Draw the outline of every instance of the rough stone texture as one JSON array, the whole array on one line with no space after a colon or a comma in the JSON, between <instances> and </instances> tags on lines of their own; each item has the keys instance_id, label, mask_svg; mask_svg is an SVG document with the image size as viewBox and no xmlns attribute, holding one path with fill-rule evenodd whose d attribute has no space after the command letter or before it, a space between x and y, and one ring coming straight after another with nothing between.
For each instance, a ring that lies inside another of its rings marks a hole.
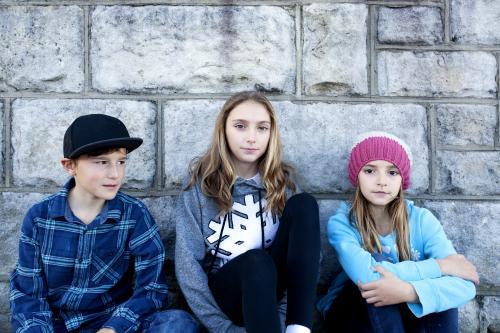
<instances>
[{"instance_id":1,"label":"rough stone texture","mask_svg":"<svg viewBox=\"0 0 500 333\"><path fill-rule=\"evenodd\" d=\"M458 253L464 254L468 258L475 264L480 275L481 283L485 284L496 285L500 284L500 272L498 269L498 262L500 262L500 254L498 250L500 247L500 240L496 237L491 237L491 235L497 235L500 231L500 225L497 220L500 215L500 203L496 202L444 201L427 201L424 205L435 213L436 217L440 220L447 235L454 245Z\"/></svg>"},{"instance_id":2,"label":"rough stone texture","mask_svg":"<svg viewBox=\"0 0 500 333\"><path fill-rule=\"evenodd\" d=\"M382 43L395 43L412 44L429 45L442 43L443 39L443 22L440 8L434 7L423 6L421 7L409 7L399 8L381 7L378 13L378 41Z\"/></svg>"},{"instance_id":3,"label":"rough stone texture","mask_svg":"<svg viewBox=\"0 0 500 333\"><path fill-rule=\"evenodd\" d=\"M9 283L7 282L0 281L0 332L10 332L10 324L9 315L10 311L9 306Z\"/></svg>"},{"instance_id":4,"label":"rough stone texture","mask_svg":"<svg viewBox=\"0 0 500 333\"><path fill-rule=\"evenodd\" d=\"M474 299L463 306L459 308L459 333L469 333L478 332L479 328L479 307L478 302Z\"/></svg>"},{"instance_id":5,"label":"rough stone texture","mask_svg":"<svg viewBox=\"0 0 500 333\"><path fill-rule=\"evenodd\" d=\"M175 222L176 224L175 215L175 209L176 197L168 196L164 196L160 197L154 197L144 198L143 201L149 209L159 228L162 239L165 246L167 256L167 260L174 260L175 242Z\"/></svg>"},{"instance_id":6,"label":"rough stone texture","mask_svg":"<svg viewBox=\"0 0 500 333\"><path fill-rule=\"evenodd\" d=\"M0 181L2 181L4 177L4 134L4 104L0 99Z\"/></svg>"},{"instance_id":7,"label":"rough stone texture","mask_svg":"<svg viewBox=\"0 0 500 333\"><path fill-rule=\"evenodd\" d=\"M366 46L367 30L367 19L368 11L366 5L356 4L315 4L304 7L304 38L303 57L304 85L306 94L317 95L362 95L368 93L367 70L367 50Z\"/></svg>"},{"instance_id":8,"label":"rough stone texture","mask_svg":"<svg viewBox=\"0 0 500 333\"><path fill-rule=\"evenodd\" d=\"M497 72L497 65L494 55L484 52L416 52L406 51L398 52L381 51L378 57L378 86L380 94L386 96L418 96L441 97L477 97L492 98L496 97L497 87L495 79Z\"/></svg>"},{"instance_id":9,"label":"rough stone texture","mask_svg":"<svg viewBox=\"0 0 500 333\"><path fill-rule=\"evenodd\" d=\"M421 106L410 104L400 105L378 104L332 104L320 103L301 105L285 102L275 103L280 121L280 128L286 159L293 162L303 179L302 183L305 190L314 193L344 193L352 190L347 174L347 162L351 146L357 135L368 131L381 130L393 133L409 143L413 154L410 193L421 193L426 191L428 187L428 176L427 122L425 109Z\"/></svg>"},{"instance_id":10,"label":"rough stone texture","mask_svg":"<svg viewBox=\"0 0 500 333\"><path fill-rule=\"evenodd\" d=\"M451 18L452 40L458 43L477 44L487 44L491 45L500 44L500 7L497 0L451 0Z\"/></svg>"},{"instance_id":11,"label":"rough stone texture","mask_svg":"<svg viewBox=\"0 0 500 333\"><path fill-rule=\"evenodd\" d=\"M265 90L290 92L294 92L295 76L295 29L294 18L284 8L267 6L249 7L146 6L142 7L118 6L108 7L98 6L92 14L92 62L93 86L100 91L111 92L121 91L160 92L188 92L192 93L233 92L260 86Z\"/></svg>"},{"instance_id":12,"label":"rough stone texture","mask_svg":"<svg viewBox=\"0 0 500 333\"><path fill-rule=\"evenodd\" d=\"M500 332L500 297L483 297L482 302L482 308L480 314L481 329L480 330L481 333L483 332L487 333L492 332L496 332L494 333Z\"/></svg>"},{"instance_id":13,"label":"rough stone texture","mask_svg":"<svg viewBox=\"0 0 500 333\"><path fill-rule=\"evenodd\" d=\"M466 152L438 151L437 156L437 166L438 172L436 185L437 191L455 194L478 195L491 195L500 194L500 151L478 152Z\"/></svg>"},{"instance_id":14,"label":"rough stone texture","mask_svg":"<svg viewBox=\"0 0 500 333\"><path fill-rule=\"evenodd\" d=\"M9 311L9 296L8 298L9 292L9 284L6 282L0 282L0 295L2 295L2 297L0 297L0 313L8 313ZM4 294L7 297L3 297ZM1 325L0 328L1 330Z\"/></svg>"},{"instance_id":15,"label":"rough stone texture","mask_svg":"<svg viewBox=\"0 0 500 333\"><path fill-rule=\"evenodd\" d=\"M81 115L93 113L103 113L120 118L128 128L130 135L143 138L144 142L141 147L131 153L129 159L126 176L125 187L144 188L151 187L155 173L156 112L154 103L121 100L26 100L19 99L14 101L12 109L13 182L17 186L61 186L68 176L60 165L60 161L63 156L63 139L65 131L74 119Z\"/></svg>"},{"instance_id":16,"label":"rough stone texture","mask_svg":"<svg viewBox=\"0 0 500 333\"><path fill-rule=\"evenodd\" d=\"M0 62L0 91L15 91L22 90L52 92L77 92L82 91L84 78L83 73L84 56L83 45L83 9L76 6L48 7L16 7L0 7L0 39L1 43Z\"/></svg>"},{"instance_id":17,"label":"rough stone texture","mask_svg":"<svg viewBox=\"0 0 500 333\"><path fill-rule=\"evenodd\" d=\"M217 114L222 106L223 102L217 101L197 100L199 101L172 101L165 103L163 109L164 121L164 182L167 189L179 189L183 180L187 175L189 163L192 159L201 155L206 151L210 143L214 125Z\"/></svg>"},{"instance_id":18,"label":"rough stone texture","mask_svg":"<svg viewBox=\"0 0 500 333\"><path fill-rule=\"evenodd\" d=\"M18 244L22 222L26 213L31 206L47 195L36 193L22 193L2 192L0 195L0 218L2 222L2 227L0 230L0 263L0 281L7 281L11 272L15 266L18 256ZM4 298L4 294L0 292L0 298ZM2 312L1 305L0 306L0 312Z\"/></svg>"},{"instance_id":19,"label":"rough stone texture","mask_svg":"<svg viewBox=\"0 0 500 333\"><path fill-rule=\"evenodd\" d=\"M438 144L443 145L452 145L463 146L472 145L493 147L495 142L495 134L497 127L497 109L495 106L475 105L438 105L436 109L438 130L437 137Z\"/></svg>"}]
</instances>

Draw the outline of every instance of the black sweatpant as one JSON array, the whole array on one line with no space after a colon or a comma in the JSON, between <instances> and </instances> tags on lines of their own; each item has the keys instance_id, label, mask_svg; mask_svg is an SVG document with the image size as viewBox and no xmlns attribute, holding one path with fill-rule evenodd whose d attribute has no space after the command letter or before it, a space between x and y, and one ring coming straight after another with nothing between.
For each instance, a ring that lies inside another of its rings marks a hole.
<instances>
[{"instance_id":1,"label":"black sweatpant","mask_svg":"<svg viewBox=\"0 0 500 333\"><path fill-rule=\"evenodd\" d=\"M319 231L319 219L318 206L315 199L310 194L302 193L293 196L287 201L285 207L276 236L271 246L265 250L260 249L250 250L233 259L217 271L209 280L210 287L216 301L225 314L237 325L245 327L248 333L277 333L281 331L278 309L278 302L287 290L287 305L286 324L298 324L311 328L319 265L320 240Z\"/></svg>"}]
</instances>

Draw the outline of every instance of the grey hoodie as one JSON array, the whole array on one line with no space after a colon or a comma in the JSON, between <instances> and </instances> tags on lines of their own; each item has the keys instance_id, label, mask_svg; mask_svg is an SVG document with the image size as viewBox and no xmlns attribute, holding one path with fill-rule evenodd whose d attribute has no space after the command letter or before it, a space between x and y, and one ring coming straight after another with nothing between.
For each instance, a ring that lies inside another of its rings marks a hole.
<instances>
[{"instance_id":1,"label":"grey hoodie","mask_svg":"<svg viewBox=\"0 0 500 333\"><path fill-rule=\"evenodd\" d=\"M235 332L245 332L244 328L234 325L218 306L209 288L207 272L216 270L238 255L252 249L271 246L279 224L278 217L265 211L265 190L261 183L259 175L249 179L237 178L232 190L233 204L231 213L220 216L218 207L214 200L206 197L201 191L199 180L188 189L181 191L177 204L176 213L176 240L175 259L176 275L182 291L189 305L195 314L206 328L212 333ZM283 322L286 311L286 303L282 302L280 309ZM215 259L213 255L219 243ZM262 199L259 206L259 192Z\"/></svg>"}]
</instances>

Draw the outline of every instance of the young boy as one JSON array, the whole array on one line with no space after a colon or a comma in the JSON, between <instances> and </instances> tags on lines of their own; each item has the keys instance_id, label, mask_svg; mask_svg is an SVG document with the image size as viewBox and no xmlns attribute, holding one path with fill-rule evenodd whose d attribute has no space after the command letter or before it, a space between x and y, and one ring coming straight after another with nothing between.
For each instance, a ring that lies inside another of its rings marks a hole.
<instances>
[{"instance_id":1,"label":"young boy","mask_svg":"<svg viewBox=\"0 0 500 333\"><path fill-rule=\"evenodd\" d=\"M68 128L64 137L64 157L61 162L64 169L72 177L59 192L36 204L29 210L22 224L18 263L11 277L12 332L90 332L94 333L149 332L197 332L197 324L188 313L178 310L161 311L167 304L167 290L164 267L165 252L156 224L144 204L132 197L119 192L124 177L127 154L142 145L142 139L130 137L126 127L119 119L101 114L92 114L77 118Z\"/></svg>"}]
</instances>

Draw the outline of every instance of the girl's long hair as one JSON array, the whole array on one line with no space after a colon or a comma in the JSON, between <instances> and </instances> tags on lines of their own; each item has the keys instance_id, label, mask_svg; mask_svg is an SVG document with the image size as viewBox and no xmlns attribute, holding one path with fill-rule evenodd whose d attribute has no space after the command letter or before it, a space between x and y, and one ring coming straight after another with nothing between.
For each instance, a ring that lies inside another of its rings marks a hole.
<instances>
[{"instance_id":1,"label":"girl's long hair","mask_svg":"<svg viewBox=\"0 0 500 333\"><path fill-rule=\"evenodd\" d=\"M291 178L294 169L282 160L282 150L275 112L270 102L262 93L254 91L244 91L234 95L227 100L220 111L216 120L211 143L205 154L198 158L193 160L190 167L191 175L187 188L193 185L198 177L201 183L201 190L206 196L215 200L222 213L229 212L232 206L232 196L231 189L237 177L229 146L226 139L225 127L228 116L235 107L246 101L252 101L263 105L268 111L271 123L270 130L270 137L267 149L258 162L258 168L264 186L266 190L267 210L281 215L285 205L287 188L295 192L296 188Z\"/></svg>"},{"instance_id":2,"label":"girl's long hair","mask_svg":"<svg viewBox=\"0 0 500 333\"><path fill-rule=\"evenodd\" d=\"M349 214L352 222L354 222L353 217L355 218L355 225L360 233L365 250L371 253L382 253L382 247L379 241L375 223L369 207L370 203L363 195L358 185L354 197L352 207ZM402 189L401 187L396 198L385 207L392 221L392 230L394 230L396 235L396 243L398 252L399 260L402 261L411 259L409 240L409 225L407 212Z\"/></svg>"}]
</instances>

